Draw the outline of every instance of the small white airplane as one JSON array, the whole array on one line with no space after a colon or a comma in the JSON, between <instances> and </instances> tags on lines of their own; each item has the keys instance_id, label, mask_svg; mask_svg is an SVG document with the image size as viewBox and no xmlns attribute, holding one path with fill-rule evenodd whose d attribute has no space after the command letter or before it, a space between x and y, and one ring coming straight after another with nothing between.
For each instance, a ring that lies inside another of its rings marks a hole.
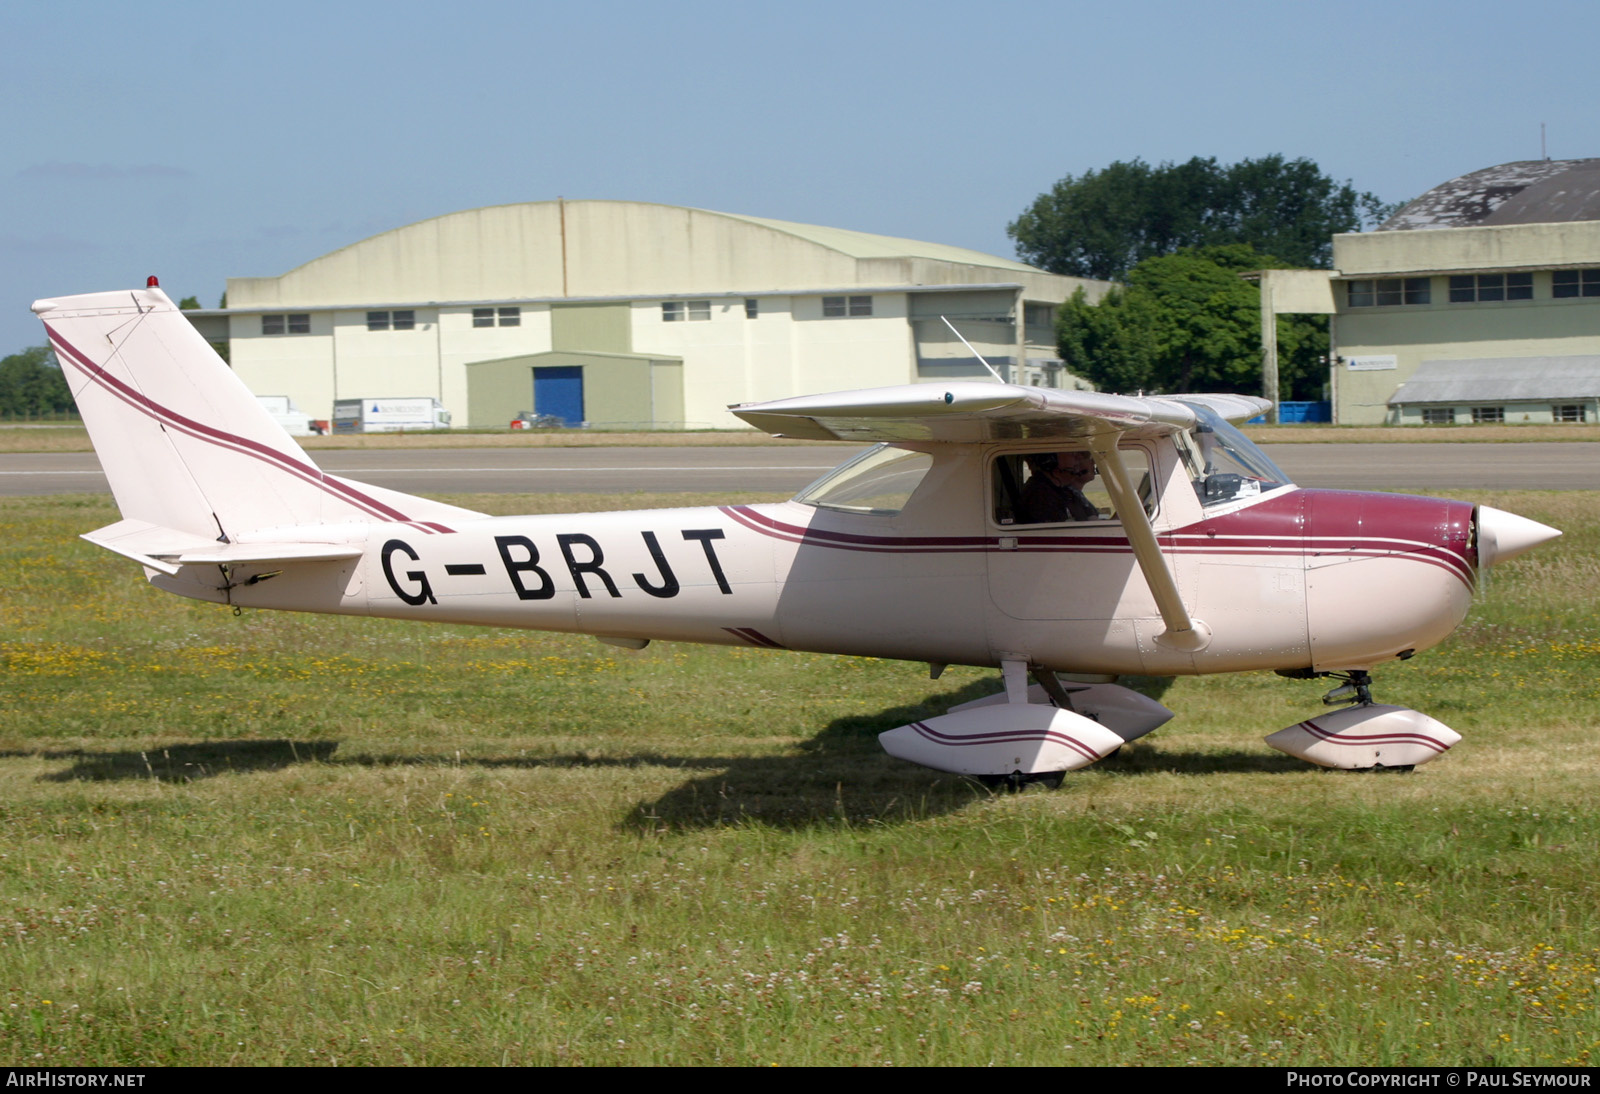
<instances>
[{"instance_id":1,"label":"small white airplane","mask_svg":"<svg viewBox=\"0 0 1600 1094\"><path fill-rule=\"evenodd\" d=\"M1138 398L980 382L910 385L734 406L739 418L777 436L880 441L785 503L550 516L494 517L321 472L151 280L148 288L36 301L124 519L83 537L140 564L153 585L182 596L238 606L576 632L633 650L660 639L925 661L935 679L949 663L1000 668L1004 692L880 735L895 757L1014 788L1093 763L1173 717L1165 707L1113 681L1121 674L1179 675L1258 670L1343 681L1324 700L1344 707L1271 734L1270 745L1316 764L1341 768L1411 768L1448 750L1460 737L1423 713L1372 702L1369 671L1438 644L1465 618L1479 571L1559 535L1555 529L1488 507L1431 498L1298 488L1234 427L1269 404L1235 394Z\"/></svg>"}]
</instances>

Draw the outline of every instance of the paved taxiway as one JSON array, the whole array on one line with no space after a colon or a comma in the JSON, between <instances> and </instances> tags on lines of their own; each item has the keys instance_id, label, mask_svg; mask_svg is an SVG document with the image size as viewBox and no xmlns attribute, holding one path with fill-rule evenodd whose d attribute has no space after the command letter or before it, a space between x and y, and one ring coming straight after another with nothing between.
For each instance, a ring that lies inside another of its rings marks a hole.
<instances>
[{"instance_id":1,"label":"paved taxiway","mask_svg":"<svg viewBox=\"0 0 1600 1094\"><path fill-rule=\"evenodd\" d=\"M411 493L450 493L794 492L859 449L852 446L712 447L663 447L657 448L326 450L311 454L321 468L339 475ZM1406 443L1266 445L1266 450L1295 481L1304 486L1389 490L1472 489L1600 489L1600 442L1531 442L1527 443ZM0 497L107 491L106 481L93 453L0 453Z\"/></svg>"}]
</instances>

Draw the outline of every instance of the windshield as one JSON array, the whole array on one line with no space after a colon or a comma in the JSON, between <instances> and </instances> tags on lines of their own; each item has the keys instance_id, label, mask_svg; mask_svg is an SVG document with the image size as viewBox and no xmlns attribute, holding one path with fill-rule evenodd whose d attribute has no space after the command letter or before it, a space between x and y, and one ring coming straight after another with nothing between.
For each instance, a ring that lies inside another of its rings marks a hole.
<instances>
[{"instance_id":1,"label":"windshield","mask_svg":"<svg viewBox=\"0 0 1600 1094\"><path fill-rule=\"evenodd\" d=\"M926 453L879 444L828 473L798 494L794 500L801 503L834 510L879 515L894 515L901 511L931 466L932 457Z\"/></svg>"},{"instance_id":2,"label":"windshield","mask_svg":"<svg viewBox=\"0 0 1600 1094\"><path fill-rule=\"evenodd\" d=\"M1290 484L1291 480L1266 454L1240 431L1206 406L1185 402L1196 414L1199 422L1190 432L1180 435L1179 445L1195 489L1203 505L1211 506L1255 495Z\"/></svg>"}]
</instances>

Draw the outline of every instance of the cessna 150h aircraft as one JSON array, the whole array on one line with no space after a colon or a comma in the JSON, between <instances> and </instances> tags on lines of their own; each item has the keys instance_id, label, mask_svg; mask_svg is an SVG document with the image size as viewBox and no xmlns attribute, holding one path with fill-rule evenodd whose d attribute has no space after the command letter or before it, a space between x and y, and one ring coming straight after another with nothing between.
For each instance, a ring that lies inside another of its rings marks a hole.
<instances>
[{"instance_id":1,"label":"cessna 150h aircraft","mask_svg":"<svg viewBox=\"0 0 1600 1094\"><path fill-rule=\"evenodd\" d=\"M1100 759L1173 716L1165 707L1113 682L1119 674L1193 674L1265 669L1344 681L1326 699L1350 705L1271 734L1269 744L1319 765L1345 768L1410 767L1439 755L1460 738L1426 714L1371 702L1369 670L1440 643L1465 617L1479 571L1560 534L1512 514L1459 501L1298 488L1232 425L1265 409L1265 400L1229 395L1138 398L980 382L911 385L735 406L738 417L775 435L880 442L785 503L554 516L495 517L324 474L279 427L152 281L149 288L36 301L124 518L83 537L140 564L153 585L182 596L240 606L578 632L630 649L661 639L926 661L935 677L949 663L999 667L1004 693L881 734L889 753L934 768L1012 784L1047 781Z\"/></svg>"}]
</instances>

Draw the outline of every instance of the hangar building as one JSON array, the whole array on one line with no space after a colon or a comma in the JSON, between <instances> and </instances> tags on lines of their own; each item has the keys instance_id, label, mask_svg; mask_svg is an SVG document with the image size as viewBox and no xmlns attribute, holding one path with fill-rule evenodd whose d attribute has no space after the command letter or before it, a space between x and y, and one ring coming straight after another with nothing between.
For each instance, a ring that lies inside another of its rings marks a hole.
<instances>
[{"instance_id":1,"label":"hangar building","mask_svg":"<svg viewBox=\"0 0 1600 1094\"><path fill-rule=\"evenodd\" d=\"M1336 421L1347 424L1485 422L1600 421L1600 159L1520 161L1483 169L1446 182L1404 206L1373 232L1334 236L1333 328L1339 362L1332 372Z\"/></svg>"},{"instance_id":2,"label":"hangar building","mask_svg":"<svg viewBox=\"0 0 1600 1094\"><path fill-rule=\"evenodd\" d=\"M1012 379L1051 386L1074 384L1055 358L1054 309L1080 286L1095 300L1110 284L1053 275L1019 263L969 250L866 233L649 203L557 200L474 209L434 218L371 237L275 277L228 279L226 310L194 316L202 328L226 320L232 367L257 394L289 396L314 418L329 418L335 399L433 396L452 412L455 426L502 427L524 411L625 428L738 428L726 404L828 391L988 374L940 318L949 318L977 351Z\"/></svg>"}]
</instances>

